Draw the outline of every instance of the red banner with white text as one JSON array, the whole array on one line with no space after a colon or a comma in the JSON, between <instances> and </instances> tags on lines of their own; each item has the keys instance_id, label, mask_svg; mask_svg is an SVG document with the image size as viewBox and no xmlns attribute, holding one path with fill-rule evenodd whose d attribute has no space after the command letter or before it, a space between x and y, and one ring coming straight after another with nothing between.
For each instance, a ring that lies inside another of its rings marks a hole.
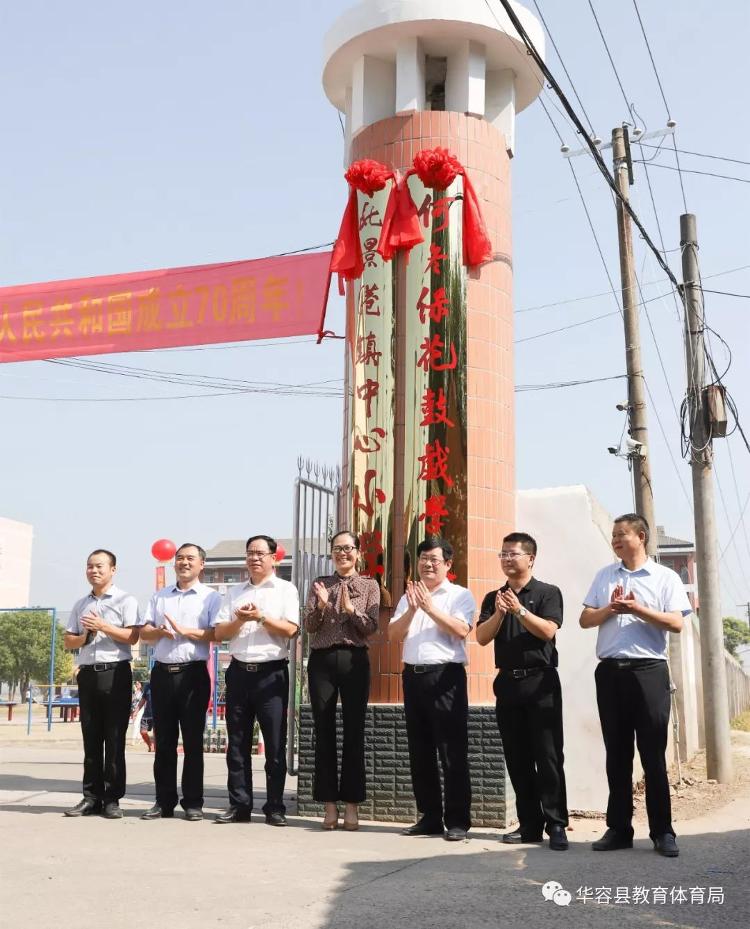
<instances>
[{"instance_id":1,"label":"red banner with white text","mask_svg":"<svg viewBox=\"0 0 750 929\"><path fill-rule=\"evenodd\" d=\"M327 289L330 251L307 254L43 283L0 288L0 362L9 362L271 338L313 334L318 331L320 310Z\"/></svg>"}]
</instances>

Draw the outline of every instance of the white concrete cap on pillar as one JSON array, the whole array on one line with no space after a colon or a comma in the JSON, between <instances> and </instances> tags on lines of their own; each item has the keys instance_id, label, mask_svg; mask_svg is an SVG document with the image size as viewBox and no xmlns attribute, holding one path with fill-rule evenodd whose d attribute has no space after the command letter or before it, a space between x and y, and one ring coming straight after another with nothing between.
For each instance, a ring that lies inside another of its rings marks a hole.
<instances>
[{"instance_id":1,"label":"white concrete cap on pillar","mask_svg":"<svg viewBox=\"0 0 750 929\"><path fill-rule=\"evenodd\" d=\"M325 36L323 83L327 97L347 118L347 158L352 136L375 121L413 110L445 109L487 119L504 133L510 155L514 147L514 116L535 100L543 85L544 80L500 4L483 0L365 0L341 15ZM544 56L544 35L539 21L522 5L513 1L513 8L540 54Z\"/></svg>"}]
</instances>

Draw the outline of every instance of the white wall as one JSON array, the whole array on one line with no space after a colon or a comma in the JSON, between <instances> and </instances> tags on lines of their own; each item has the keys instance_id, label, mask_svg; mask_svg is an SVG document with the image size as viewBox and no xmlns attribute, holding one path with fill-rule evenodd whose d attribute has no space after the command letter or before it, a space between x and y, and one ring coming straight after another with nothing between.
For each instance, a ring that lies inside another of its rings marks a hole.
<instances>
[{"instance_id":1,"label":"white wall","mask_svg":"<svg viewBox=\"0 0 750 929\"><path fill-rule=\"evenodd\" d=\"M578 624L583 599L597 570L614 559L610 544L612 519L583 485L577 486L521 491L517 494L517 530L528 532L536 539L539 549L534 572L537 579L557 585L562 590L564 605L564 621L557 638L563 699L563 715L565 738L565 766L569 809L605 811L608 793L605 771L605 758L597 707L594 681L596 630L582 630Z\"/></svg>"},{"instance_id":2,"label":"white wall","mask_svg":"<svg viewBox=\"0 0 750 929\"><path fill-rule=\"evenodd\" d=\"M16 608L29 606L32 543L33 529L31 525L0 517L0 608Z\"/></svg>"}]
</instances>

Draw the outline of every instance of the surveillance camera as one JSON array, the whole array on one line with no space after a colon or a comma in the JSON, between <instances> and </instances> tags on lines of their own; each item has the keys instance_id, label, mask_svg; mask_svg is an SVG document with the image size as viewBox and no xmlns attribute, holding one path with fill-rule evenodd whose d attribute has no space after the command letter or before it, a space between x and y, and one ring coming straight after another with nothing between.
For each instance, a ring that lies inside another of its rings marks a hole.
<instances>
[{"instance_id":1,"label":"surveillance camera","mask_svg":"<svg viewBox=\"0 0 750 929\"><path fill-rule=\"evenodd\" d=\"M570 148L571 147L566 144L562 144L560 150L563 154L566 154L570 152Z\"/></svg>"},{"instance_id":2,"label":"surveillance camera","mask_svg":"<svg viewBox=\"0 0 750 929\"><path fill-rule=\"evenodd\" d=\"M594 146L597 147L601 146L602 143L602 139L595 134L591 137L591 140Z\"/></svg>"},{"instance_id":3,"label":"surveillance camera","mask_svg":"<svg viewBox=\"0 0 750 929\"><path fill-rule=\"evenodd\" d=\"M616 404L616 409L621 412L629 411L630 407L627 402L622 402L624 403L620 403Z\"/></svg>"},{"instance_id":4,"label":"surveillance camera","mask_svg":"<svg viewBox=\"0 0 750 929\"><path fill-rule=\"evenodd\" d=\"M628 436L625 441L626 441L626 446L629 451L637 451L643 447L643 443L640 442Z\"/></svg>"},{"instance_id":5,"label":"surveillance camera","mask_svg":"<svg viewBox=\"0 0 750 929\"><path fill-rule=\"evenodd\" d=\"M617 455L619 451L618 448L614 447L608 447L608 452L613 455Z\"/></svg>"},{"instance_id":6,"label":"surveillance camera","mask_svg":"<svg viewBox=\"0 0 750 929\"><path fill-rule=\"evenodd\" d=\"M632 133L633 137L637 139L643 134L644 130L641 128L636 126L633 130Z\"/></svg>"},{"instance_id":7,"label":"surveillance camera","mask_svg":"<svg viewBox=\"0 0 750 929\"><path fill-rule=\"evenodd\" d=\"M667 122L667 126L669 129L673 129L677 127L677 123L674 119L669 119Z\"/></svg>"}]
</instances>

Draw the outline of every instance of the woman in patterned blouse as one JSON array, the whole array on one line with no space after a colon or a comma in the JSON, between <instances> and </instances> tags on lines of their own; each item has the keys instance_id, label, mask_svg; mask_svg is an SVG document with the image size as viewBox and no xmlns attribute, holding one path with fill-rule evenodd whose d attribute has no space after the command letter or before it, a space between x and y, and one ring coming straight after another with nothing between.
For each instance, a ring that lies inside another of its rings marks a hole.
<instances>
[{"instance_id":1,"label":"woman in patterned blouse","mask_svg":"<svg viewBox=\"0 0 750 929\"><path fill-rule=\"evenodd\" d=\"M381 589L375 579L358 576L359 538L348 530L336 534L331 541L335 574L318 578L313 582L304 611L304 626L310 637L310 656L308 664L308 682L315 729L315 752L314 799L325 804L324 829L335 829L338 824L338 800L345 803L344 828L353 831L358 828L358 805L365 797L364 731L370 679L367 639L377 631ZM340 779L337 774L336 707L339 694L341 699L343 727L343 746Z\"/></svg>"}]
</instances>

